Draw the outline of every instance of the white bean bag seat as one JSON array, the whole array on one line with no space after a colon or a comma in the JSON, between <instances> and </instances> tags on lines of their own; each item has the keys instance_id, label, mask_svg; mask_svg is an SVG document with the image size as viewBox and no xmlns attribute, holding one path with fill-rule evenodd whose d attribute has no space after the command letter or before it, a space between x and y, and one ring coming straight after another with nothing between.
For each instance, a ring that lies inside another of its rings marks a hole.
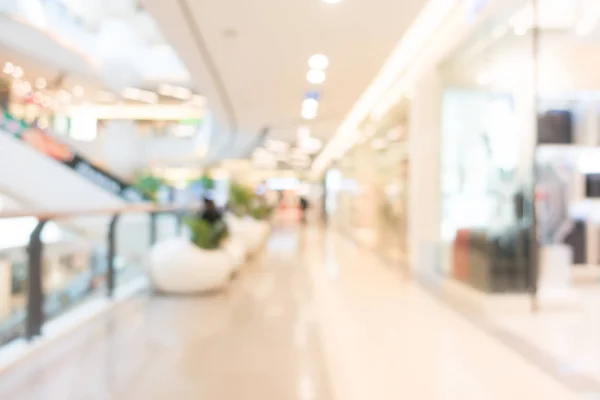
<instances>
[{"instance_id":1,"label":"white bean bag seat","mask_svg":"<svg viewBox=\"0 0 600 400\"><path fill-rule=\"evenodd\" d=\"M222 249L212 250L204 250L197 247L186 238L173 238L157 243L152 249L150 255L150 277L156 291L173 294L192 294L223 289L229 283L232 271L232 262L228 253Z\"/></svg>"}]
</instances>

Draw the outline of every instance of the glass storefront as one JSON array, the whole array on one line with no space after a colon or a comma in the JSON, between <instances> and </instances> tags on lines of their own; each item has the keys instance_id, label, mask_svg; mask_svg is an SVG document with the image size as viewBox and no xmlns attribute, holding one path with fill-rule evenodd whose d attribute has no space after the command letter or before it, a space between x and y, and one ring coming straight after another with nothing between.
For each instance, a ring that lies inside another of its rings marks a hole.
<instances>
[{"instance_id":1,"label":"glass storefront","mask_svg":"<svg viewBox=\"0 0 600 400\"><path fill-rule=\"evenodd\" d=\"M337 207L341 215L340 222L346 232L362 245L373 250L385 260L391 264L406 268L408 261L407 236L408 168L409 168L407 119L409 105L406 101L393 109L387 116L377 123L367 122L363 128L363 140L352 149L339 163L340 177L337 184L340 188Z\"/></svg>"},{"instance_id":2,"label":"glass storefront","mask_svg":"<svg viewBox=\"0 0 600 400\"><path fill-rule=\"evenodd\" d=\"M502 11L495 13L470 34L439 66L443 80L441 142L441 238L451 249L444 273L486 292L520 292L553 287L554 292L566 290L568 271L577 267L594 268L600 260L596 247L600 239L595 222L600 214L593 200L597 197L600 168L600 86L597 79L595 54L600 54L600 3L586 0L529 0L508 2Z\"/></svg>"},{"instance_id":3,"label":"glass storefront","mask_svg":"<svg viewBox=\"0 0 600 400\"><path fill-rule=\"evenodd\" d=\"M441 143L441 239L452 248L445 273L458 280L487 292L521 292L529 288L532 278L531 255L535 249L530 236L534 222L532 204L534 117L534 53L530 2L524 1L515 8L511 7L505 12L495 15L458 47L454 53L442 63L440 68L443 81Z\"/></svg>"}]
</instances>

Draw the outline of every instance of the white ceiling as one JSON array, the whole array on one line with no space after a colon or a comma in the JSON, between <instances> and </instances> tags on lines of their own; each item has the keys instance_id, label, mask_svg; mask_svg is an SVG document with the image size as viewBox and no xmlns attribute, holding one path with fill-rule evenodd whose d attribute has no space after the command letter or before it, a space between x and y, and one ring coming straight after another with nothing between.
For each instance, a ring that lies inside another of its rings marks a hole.
<instances>
[{"instance_id":1,"label":"white ceiling","mask_svg":"<svg viewBox=\"0 0 600 400\"><path fill-rule=\"evenodd\" d=\"M426 1L422 0L344 0L337 4L326 4L319 0L171 0L141 0L149 12L153 15L165 36L177 50L187 66L198 89L208 97L209 105L225 133L238 132L237 148L250 141L263 127L271 127L270 137L293 140L298 126L306 123L300 118L301 104L306 91L320 89L323 95L317 120L311 123L313 135L326 139L334 135L336 129L382 66L384 62ZM330 60L325 85L312 86L306 82L307 60L314 53L326 54Z\"/></svg>"}]
</instances>

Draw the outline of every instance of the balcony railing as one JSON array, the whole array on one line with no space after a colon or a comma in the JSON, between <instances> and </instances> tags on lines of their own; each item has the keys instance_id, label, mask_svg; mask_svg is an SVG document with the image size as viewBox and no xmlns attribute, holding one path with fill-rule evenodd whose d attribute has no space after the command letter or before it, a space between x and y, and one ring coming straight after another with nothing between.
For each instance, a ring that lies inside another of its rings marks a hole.
<instances>
[{"instance_id":1,"label":"balcony railing","mask_svg":"<svg viewBox=\"0 0 600 400\"><path fill-rule=\"evenodd\" d=\"M5 222L35 217L37 223L31 232L28 245L4 247L0 244L0 347L16 339L31 340L42 335L44 326L50 321L89 301L102 297L113 298L117 290L129 283L146 275L145 269L150 248L156 241L181 234L183 215L195 211L194 207L158 206L151 204L137 204L119 208L69 211L27 210L0 212L0 228L12 226ZM71 233L63 237L42 234L50 224L67 229Z\"/></svg>"}]
</instances>

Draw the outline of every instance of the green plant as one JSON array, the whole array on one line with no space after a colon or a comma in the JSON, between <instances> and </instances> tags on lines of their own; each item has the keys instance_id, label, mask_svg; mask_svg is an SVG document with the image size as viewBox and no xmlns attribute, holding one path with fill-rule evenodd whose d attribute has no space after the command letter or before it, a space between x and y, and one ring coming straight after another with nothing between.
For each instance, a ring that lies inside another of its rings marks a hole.
<instances>
[{"instance_id":1,"label":"green plant","mask_svg":"<svg viewBox=\"0 0 600 400\"><path fill-rule=\"evenodd\" d=\"M190 218L185 221L192 233L192 242L200 248L208 250L219 248L221 244L228 236L228 230L226 224L222 221L212 224L204 220L197 218Z\"/></svg>"},{"instance_id":2,"label":"green plant","mask_svg":"<svg viewBox=\"0 0 600 400\"><path fill-rule=\"evenodd\" d=\"M166 182L162 179L148 174L138 177L135 182L134 187L141 191L143 193L148 196L154 200L157 200L157 196L159 191L162 187L166 185Z\"/></svg>"},{"instance_id":3,"label":"green plant","mask_svg":"<svg viewBox=\"0 0 600 400\"><path fill-rule=\"evenodd\" d=\"M251 203L254 197L253 191L246 187L242 185L234 183L231 183L230 187L230 191L229 204L230 208L236 215L241 216L248 214L251 210Z\"/></svg>"},{"instance_id":4,"label":"green plant","mask_svg":"<svg viewBox=\"0 0 600 400\"><path fill-rule=\"evenodd\" d=\"M260 220L264 220L268 219L271 215L273 211L273 207L272 207L267 204L263 202L260 203L252 207L250 211L250 215L255 219Z\"/></svg>"}]
</instances>

